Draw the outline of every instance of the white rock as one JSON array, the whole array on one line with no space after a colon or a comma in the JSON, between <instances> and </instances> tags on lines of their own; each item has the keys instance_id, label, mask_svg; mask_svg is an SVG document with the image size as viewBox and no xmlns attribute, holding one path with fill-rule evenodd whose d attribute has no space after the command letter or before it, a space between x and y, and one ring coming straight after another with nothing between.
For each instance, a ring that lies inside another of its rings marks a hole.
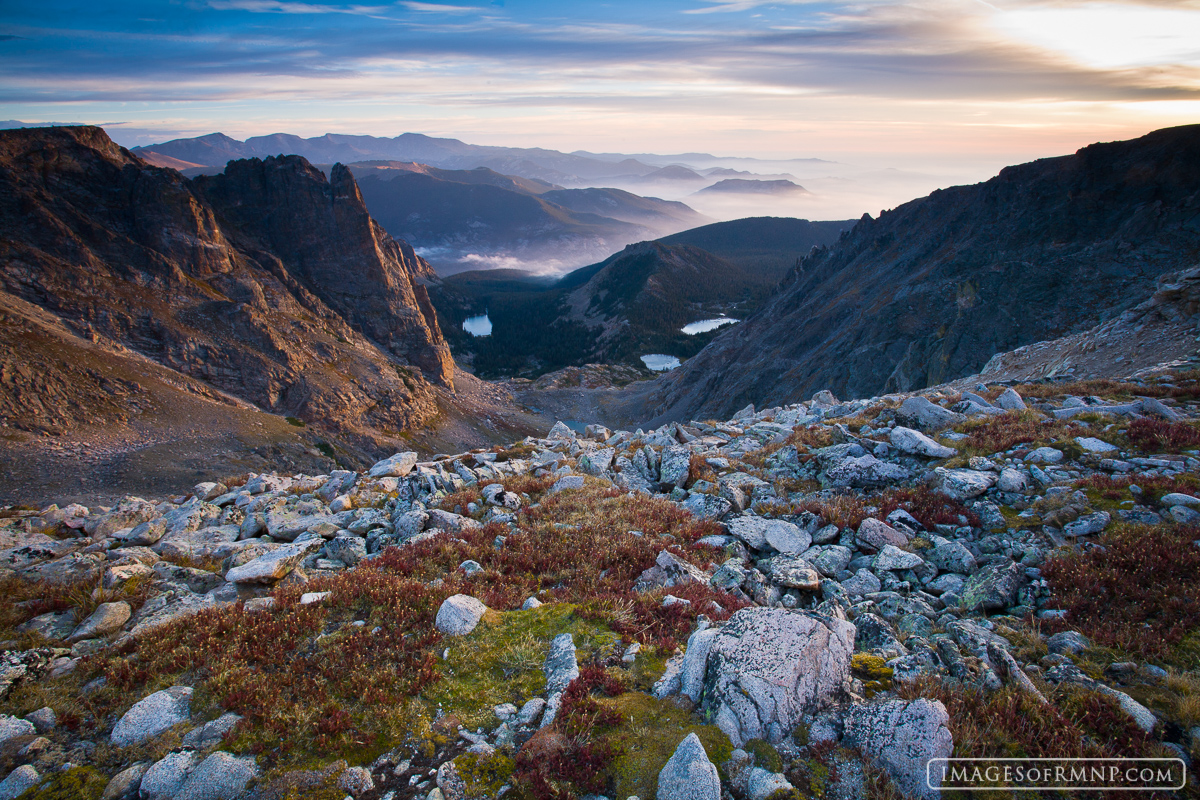
<instances>
[{"instance_id":1,"label":"white rock","mask_svg":"<svg viewBox=\"0 0 1200 800\"><path fill-rule=\"evenodd\" d=\"M777 742L793 729L804 714L816 712L845 693L849 684L849 661L854 650L855 628L850 622L807 612L793 612L782 609L748 608L734 614L712 642L707 661L702 708L738 747L754 737Z\"/></svg>"},{"instance_id":2,"label":"white rock","mask_svg":"<svg viewBox=\"0 0 1200 800\"><path fill-rule=\"evenodd\" d=\"M1022 411L1028 409L1020 394L1010 387L1004 390L994 403L999 408L1010 411Z\"/></svg>"},{"instance_id":3,"label":"white rock","mask_svg":"<svg viewBox=\"0 0 1200 800\"><path fill-rule=\"evenodd\" d=\"M1182 493L1170 493L1163 496L1160 501L1164 507L1172 507L1181 505L1191 507L1200 507L1200 498Z\"/></svg>"},{"instance_id":4,"label":"white rock","mask_svg":"<svg viewBox=\"0 0 1200 800\"><path fill-rule=\"evenodd\" d=\"M112 743L119 746L126 746L142 742L159 734L180 723L187 721L190 716L190 703L193 692L191 687L178 686L156 692L139 701L124 714L113 729L111 736Z\"/></svg>"},{"instance_id":5,"label":"white rock","mask_svg":"<svg viewBox=\"0 0 1200 800\"><path fill-rule=\"evenodd\" d=\"M414 452L401 452L374 464L368 472L368 476L372 478L389 477L403 477L409 474L417 463L418 455Z\"/></svg>"},{"instance_id":6,"label":"white rock","mask_svg":"<svg viewBox=\"0 0 1200 800\"><path fill-rule=\"evenodd\" d=\"M136 797L142 778L150 766L148 763L139 762L120 772L109 781L102 795L100 800L121 800L131 796Z\"/></svg>"},{"instance_id":7,"label":"white rock","mask_svg":"<svg viewBox=\"0 0 1200 800\"><path fill-rule=\"evenodd\" d=\"M281 547L239 566L234 567L226 573L226 581L233 583L273 583L285 577L299 565L309 552L322 546L322 540L310 539Z\"/></svg>"},{"instance_id":8,"label":"white rock","mask_svg":"<svg viewBox=\"0 0 1200 800\"><path fill-rule=\"evenodd\" d=\"M553 722L561 702L563 693L568 685L579 675L575 645L571 634L565 633L557 636L552 640L550 650L544 663L543 671L546 677L546 688L547 696L546 707L541 723L542 728Z\"/></svg>"},{"instance_id":9,"label":"white rock","mask_svg":"<svg viewBox=\"0 0 1200 800\"><path fill-rule=\"evenodd\" d=\"M150 766L141 779L139 794L140 800L174 800L186 781L188 776L200 761L200 755L189 749L170 753L162 759Z\"/></svg>"},{"instance_id":10,"label":"white rock","mask_svg":"<svg viewBox=\"0 0 1200 800\"><path fill-rule=\"evenodd\" d=\"M1024 494L1029 492L1029 483L1027 475L1024 471L1010 467L1004 467L1001 472L998 480L996 486L1000 491L1004 492Z\"/></svg>"},{"instance_id":11,"label":"white rock","mask_svg":"<svg viewBox=\"0 0 1200 800\"><path fill-rule=\"evenodd\" d=\"M712 644L718 632L717 628L708 628L703 630L698 630L689 637L680 675L680 694L688 696L694 703L699 701L703 688L708 655Z\"/></svg>"},{"instance_id":12,"label":"white rock","mask_svg":"<svg viewBox=\"0 0 1200 800\"><path fill-rule=\"evenodd\" d=\"M100 604L92 614L78 626L69 638L68 642L76 642L84 639L99 638L119 631L132 615L131 605L124 601Z\"/></svg>"},{"instance_id":13,"label":"white rock","mask_svg":"<svg viewBox=\"0 0 1200 800\"><path fill-rule=\"evenodd\" d=\"M174 800L232 800L241 796L249 784L260 775L253 756L237 757L225 752L218 751L211 754L190 772L178 793L174 795Z\"/></svg>"},{"instance_id":14,"label":"white rock","mask_svg":"<svg viewBox=\"0 0 1200 800\"><path fill-rule=\"evenodd\" d=\"M1025 463L1046 464L1054 464L1061 463L1064 459L1064 453L1060 450L1052 447L1044 446L1035 449L1027 454L1024 459Z\"/></svg>"},{"instance_id":15,"label":"white rock","mask_svg":"<svg viewBox=\"0 0 1200 800\"><path fill-rule=\"evenodd\" d=\"M468 595L458 594L447 598L440 607L435 620L435 626L442 633L449 636L461 636L471 633L488 610L487 606L475 598Z\"/></svg>"},{"instance_id":16,"label":"white rock","mask_svg":"<svg viewBox=\"0 0 1200 800\"><path fill-rule=\"evenodd\" d=\"M658 776L656 797L660 800L721 800L721 787L717 768L711 762L696 733L690 733L679 745Z\"/></svg>"},{"instance_id":17,"label":"white rock","mask_svg":"<svg viewBox=\"0 0 1200 800\"><path fill-rule=\"evenodd\" d=\"M950 469L938 468L935 472L938 489L953 499L963 501L983 494L998 481L998 476L994 473L963 469Z\"/></svg>"},{"instance_id":18,"label":"white rock","mask_svg":"<svg viewBox=\"0 0 1200 800\"><path fill-rule=\"evenodd\" d=\"M1102 440L1092 437L1076 437L1075 442L1086 452L1098 454L1110 454L1118 452L1119 448Z\"/></svg>"},{"instance_id":19,"label":"white rock","mask_svg":"<svg viewBox=\"0 0 1200 800\"><path fill-rule=\"evenodd\" d=\"M931 438L916 430L898 425L890 431L889 440L892 445L903 452L924 457L941 459L951 457L957 453L955 449L940 444Z\"/></svg>"},{"instance_id":20,"label":"white rock","mask_svg":"<svg viewBox=\"0 0 1200 800\"><path fill-rule=\"evenodd\" d=\"M845 719L844 743L858 748L864 755L886 771L903 794L933 800L940 797L940 790L929 786L926 780L926 766L932 758L949 758L953 751L953 739L948 727L949 716L942 702L920 699L909 702L895 700L851 707ZM940 785L940 777L933 773L931 782L935 787Z\"/></svg>"},{"instance_id":21,"label":"white rock","mask_svg":"<svg viewBox=\"0 0 1200 800\"><path fill-rule=\"evenodd\" d=\"M40 776L34 767L30 765L24 765L13 770L0 784L0 800L13 800L28 790L36 786L40 780Z\"/></svg>"},{"instance_id":22,"label":"white rock","mask_svg":"<svg viewBox=\"0 0 1200 800\"><path fill-rule=\"evenodd\" d=\"M10 739L22 736L31 736L37 733L36 727L29 721L17 717L6 715L0 715L0 744Z\"/></svg>"}]
</instances>

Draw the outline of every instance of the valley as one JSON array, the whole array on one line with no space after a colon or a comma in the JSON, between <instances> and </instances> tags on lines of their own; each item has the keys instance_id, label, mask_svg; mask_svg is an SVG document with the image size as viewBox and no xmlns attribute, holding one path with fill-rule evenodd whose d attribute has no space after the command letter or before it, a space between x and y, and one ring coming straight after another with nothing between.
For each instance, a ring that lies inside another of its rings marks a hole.
<instances>
[{"instance_id":1,"label":"valley","mask_svg":"<svg viewBox=\"0 0 1200 800\"><path fill-rule=\"evenodd\" d=\"M798 800L803 797L935 800L965 796L953 779L928 779L939 758L1160 759L1176 797L1200 793L1188 767L1200 754L1200 126L1184 126L1007 168L983 183L943 188L875 216L820 221L764 215L715 222L686 204L583 181L686 185L719 196L791 197L805 192L789 175L544 151L483 148L425 137L201 137L130 152L96 126L0 130L0 769L0 800L598 800ZM1037 787L1004 777L998 797Z\"/></svg>"}]
</instances>

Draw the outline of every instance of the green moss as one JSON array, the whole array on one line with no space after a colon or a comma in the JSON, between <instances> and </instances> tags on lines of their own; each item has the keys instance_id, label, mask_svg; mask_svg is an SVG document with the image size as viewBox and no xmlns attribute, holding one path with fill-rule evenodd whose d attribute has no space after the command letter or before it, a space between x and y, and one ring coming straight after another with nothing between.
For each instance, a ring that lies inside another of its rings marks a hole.
<instances>
[{"instance_id":1,"label":"green moss","mask_svg":"<svg viewBox=\"0 0 1200 800\"><path fill-rule=\"evenodd\" d=\"M505 785L514 772L515 762L510 756L498 752L486 757L470 753L455 758L454 764L465 784L466 796L470 798L485 798L496 797L501 787Z\"/></svg>"},{"instance_id":2,"label":"green moss","mask_svg":"<svg viewBox=\"0 0 1200 800\"><path fill-rule=\"evenodd\" d=\"M621 726L599 736L600 744L611 745L619 753L611 767L610 781L615 788L615 797L624 798L633 795L649 799L655 796L658 775L681 741L690 733L697 733L711 762L718 765L724 764L731 756L733 747L726 734L714 725L702 725L689 713L668 700L660 700L639 692L628 692L615 698L602 700L601 704L617 711L624 720Z\"/></svg>"},{"instance_id":3,"label":"green moss","mask_svg":"<svg viewBox=\"0 0 1200 800\"><path fill-rule=\"evenodd\" d=\"M95 800L101 796L107 785L107 779L95 770L87 767L77 767L64 772L57 773L50 782L38 787L31 788L19 796L21 800Z\"/></svg>"},{"instance_id":4,"label":"green moss","mask_svg":"<svg viewBox=\"0 0 1200 800\"><path fill-rule=\"evenodd\" d=\"M798 746L803 747L808 745L809 741L810 729L808 725L801 723L792 731L792 739Z\"/></svg>"},{"instance_id":5,"label":"green moss","mask_svg":"<svg viewBox=\"0 0 1200 800\"><path fill-rule=\"evenodd\" d=\"M893 670L887 666L883 658L865 653L855 653L851 659L851 669L854 675L863 681L864 690L868 698L872 697L877 693L889 690L892 685Z\"/></svg>"},{"instance_id":6,"label":"green moss","mask_svg":"<svg viewBox=\"0 0 1200 800\"><path fill-rule=\"evenodd\" d=\"M783 764L782 759L775 747L763 739L751 739L741 748L753 757L755 765L770 772L779 773L783 771Z\"/></svg>"},{"instance_id":7,"label":"green moss","mask_svg":"<svg viewBox=\"0 0 1200 800\"><path fill-rule=\"evenodd\" d=\"M293 426L303 428L307 426L303 421L296 417L292 416L288 416L284 418L289 424Z\"/></svg>"},{"instance_id":8,"label":"green moss","mask_svg":"<svg viewBox=\"0 0 1200 800\"><path fill-rule=\"evenodd\" d=\"M551 639L562 633L572 633L578 652L587 654L618 641L618 636L599 624L576 616L572 605L555 603L528 610L488 615L470 635L446 640L449 656L438 664L443 680L429 686L423 695L433 709L457 716L467 727L494 726L493 706L508 702L519 705L545 691L545 677L542 670Z\"/></svg>"}]
</instances>

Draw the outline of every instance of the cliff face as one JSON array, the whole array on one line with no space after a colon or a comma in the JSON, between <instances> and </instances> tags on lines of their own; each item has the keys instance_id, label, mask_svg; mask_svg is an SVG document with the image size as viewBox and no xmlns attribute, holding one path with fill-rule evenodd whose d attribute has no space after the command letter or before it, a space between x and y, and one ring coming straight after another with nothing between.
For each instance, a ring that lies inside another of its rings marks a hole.
<instances>
[{"instance_id":1,"label":"cliff face","mask_svg":"<svg viewBox=\"0 0 1200 800\"><path fill-rule=\"evenodd\" d=\"M1072 155L1011 167L983 184L941 190L872 219L867 215L835 245L810 253L785 280L777 294L753 317L724 333L680 369L660 380L642 410L646 417L724 416L750 402L768 406L795 401L827 387L843 398L913 390L978 372L992 355L1035 342L1077 333L1118 315L1149 297L1159 274L1195 265L1200 247L1200 125L1161 130L1133 141L1092 145Z\"/></svg>"},{"instance_id":2,"label":"cliff face","mask_svg":"<svg viewBox=\"0 0 1200 800\"><path fill-rule=\"evenodd\" d=\"M237 161L228 175L194 184L172 170L153 167L117 146L98 127L0 130L0 292L43 309L76 334L120 353L130 350L268 410L350 432L388 436L423 423L437 412L432 384L450 385L453 364L419 280L429 269L406 245L392 240L369 218L350 173L340 169L331 183L301 158Z\"/></svg>"}]
</instances>

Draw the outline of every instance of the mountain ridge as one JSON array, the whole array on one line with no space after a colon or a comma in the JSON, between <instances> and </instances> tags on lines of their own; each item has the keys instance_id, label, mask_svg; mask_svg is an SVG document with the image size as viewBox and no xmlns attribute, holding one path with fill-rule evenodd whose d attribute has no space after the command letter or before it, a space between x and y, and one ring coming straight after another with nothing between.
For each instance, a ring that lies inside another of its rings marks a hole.
<instances>
[{"instance_id":1,"label":"mountain ridge","mask_svg":"<svg viewBox=\"0 0 1200 800\"><path fill-rule=\"evenodd\" d=\"M786 278L778 294L751 318L723 333L681 369L660 379L644 400L646 416L656 419L722 414L749 403L778 404L827 388L842 396L868 396L886 391L910 391L977 372L993 354L1082 330L1148 297L1159 274L1192 265L1200 254L1200 126L1180 126L1126 142L1095 144L1069 155L1008 167L986 183L942 189L874 218L866 215L834 245L809 254Z\"/></svg>"}]
</instances>

